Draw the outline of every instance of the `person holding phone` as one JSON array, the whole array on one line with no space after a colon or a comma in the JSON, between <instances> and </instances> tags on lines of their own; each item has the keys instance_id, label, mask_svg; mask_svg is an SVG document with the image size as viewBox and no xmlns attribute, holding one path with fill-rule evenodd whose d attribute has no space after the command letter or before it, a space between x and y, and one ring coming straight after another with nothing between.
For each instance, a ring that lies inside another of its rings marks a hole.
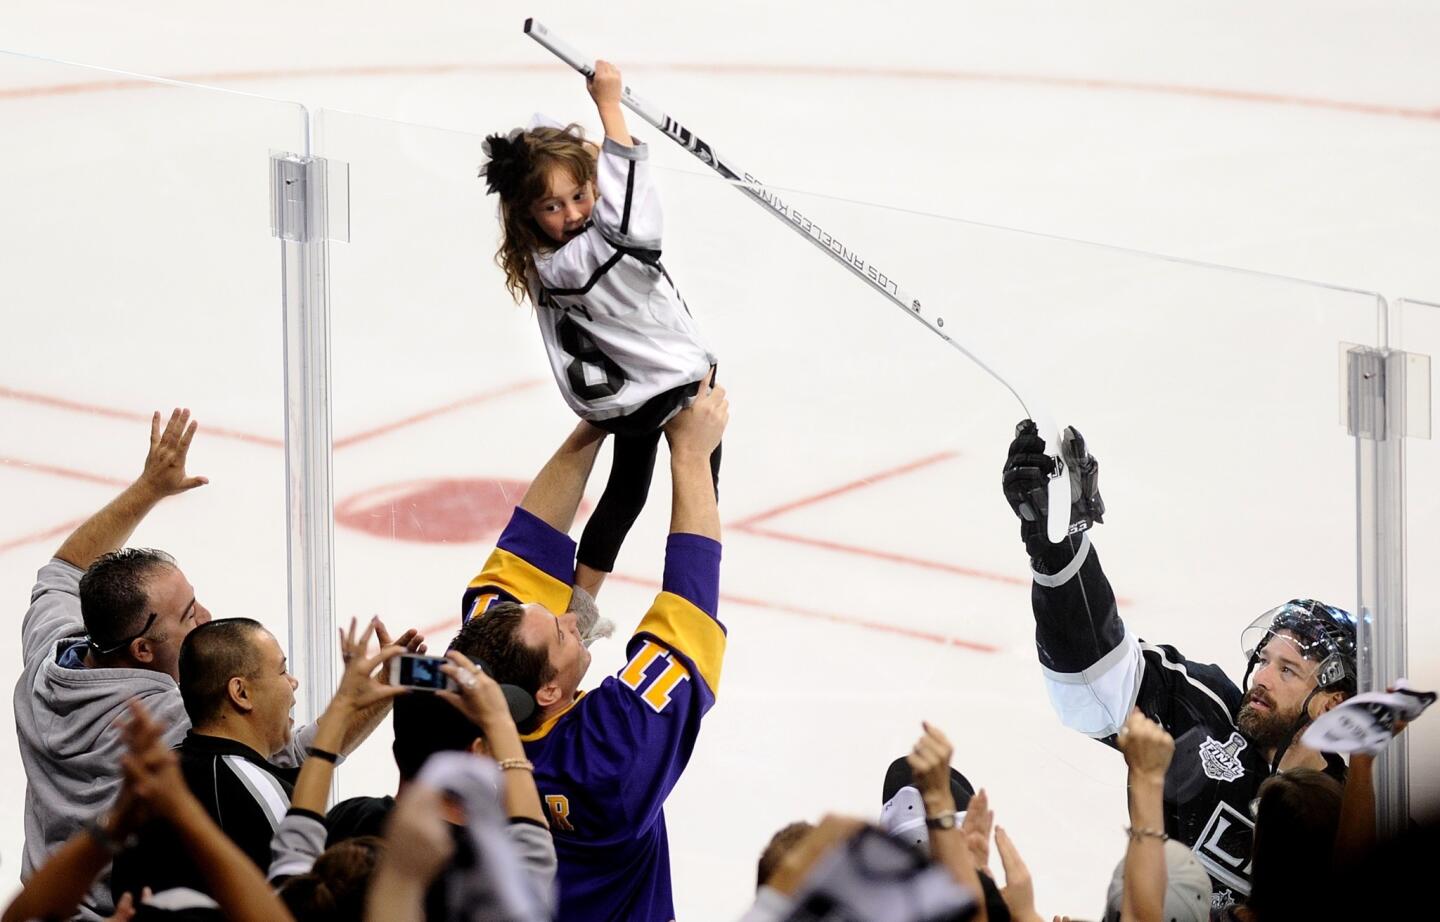
<instances>
[{"instance_id":1,"label":"person holding phone","mask_svg":"<svg viewBox=\"0 0 1440 922\"><path fill-rule=\"evenodd\" d=\"M502 780L498 796L490 785L481 796L496 802L486 810L505 820L504 844L523 875L534 905L551 908L557 857L533 779L529 772L506 769L528 765L504 690L477 665L453 649L443 658L411 654L395 655L391 647L368 653L369 631L357 640L354 621L343 642L347 667L333 702L317 723L315 747L320 752L306 760L295 784L289 810L272 839L269 876L298 918L310 918L344 894L352 903L362 898L371 874L335 880L325 859L338 848L365 846L350 840L396 832L397 821L393 816L434 755L465 752L493 758ZM401 778L396 797L356 797L341 802L325 814L335 764L324 755L342 745L350 713L371 698L404 691L394 699L395 755ZM426 883L413 874L397 873L409 862L381 861L374 871L376 883L370 902L380 918L401 917L400 908L424 902ZM447 801L440 801L429 819L440 826L462 827L475 820ZM378 683L375 672L388 658L390 683Z\"/></svg>"},{"instance_id":2,"label":"person holding phone","mask_svg":"<svg viewBox=\"0 0 1440 922\"><path fill-rule=\"evenodd\" d=\"M449 650L443 658L405 653L388 661L390 684L415 692L396 698L392 719L393 737L392 752L400 781L395 796L356 796L339 802L323 817L329 846L350 838L384 835L385 825L400 795L419 774L430 757L443 752L466 752L493 758L505 774L503 805L512 825L527 824L545 831L548 844L548 827L532 777L524 769L528 764L516 725L534 711L534 700L515 686L496 683L479 663L472 662L457 650ZM554 854L550 846L549 862L553 879ZM515 834L523 839L525 832L516 829Z\"/></svg>"}]
</instances>

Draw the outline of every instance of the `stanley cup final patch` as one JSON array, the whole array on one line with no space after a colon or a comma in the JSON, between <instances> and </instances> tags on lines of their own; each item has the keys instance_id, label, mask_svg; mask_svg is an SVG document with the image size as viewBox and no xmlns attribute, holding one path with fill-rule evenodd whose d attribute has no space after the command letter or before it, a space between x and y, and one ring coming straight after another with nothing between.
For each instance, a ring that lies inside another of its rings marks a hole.
<instances>
[{"instance_id":1,"label":"stanley cup final patch","mask_svg":"<svg viewBox=\"0 0 1440 922\"><path fill-rule=\"evenodd\" d=\"M1209 736L1198 748L1204 774L1211 779L1224 782L1234 782L1246 773L1238 754L1248 745L1238 730L1223 744Z\"/></svg>"}]
</instances>

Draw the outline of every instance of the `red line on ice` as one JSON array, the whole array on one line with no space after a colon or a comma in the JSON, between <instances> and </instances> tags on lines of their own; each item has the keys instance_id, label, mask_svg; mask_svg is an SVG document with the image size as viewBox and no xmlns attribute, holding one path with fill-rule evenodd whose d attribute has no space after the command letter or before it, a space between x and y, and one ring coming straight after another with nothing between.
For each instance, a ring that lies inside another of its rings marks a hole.
<instances>
[{"instance_id":1,"label":"red line on ice","mask_svg":"<svg viewBox=\"0 0 1440 922\"><path fill-rule=\"evenodd\" d=\"M467 407L533 388L543 383L542 379L536 378L509 384L494 390L473 395L390 422L374 428L338 438L333 443L334 450L339 450L429 419ZM149 414L113 408L4 386L0 386L0 397L45 406L97 416L132 421L149 421ZM226 438L283 449L283 439L255 434L201 422L199 431L208 437Z\"/></svg>"},{"instance_id":2,"label":"red line on ice","mask_svg":"<svg viewBox=\"0 0 1440 922\"><path fill-rule=\"evenodd\" d=\"M152 418L151 414L112 408L8 387L0 386L0 398L4 398L108 418L147 422ZM207 437L225 438L272 447L283 447L283 439L249 433L238 430L201 423L200 430Z\"/></svg>"},{"instance_id":3,"label":"red line on ice","mask_svg":"<svg viewBox=\"0 0 1440 922\"><path fill-rule=\"evenodd\" d=\"M58 524L40 532L37 532L0 542L0 553L57 536L68 534L81 524L87 518L80 518Z\"/></svg>"},{"instance_id":4,"label":"red line on ice","mask_svg":"<svg viewBox=\"0 0 1440 922\"><path fill-rule=\"evenodd\" d=\"M904 476L926 467L959 457L957 452L947 451L930 455L773 508L744 518L725 527L750 535L809 546L825 550L951 573L962 576L1027 587L1030 580L1009 575L867 547L848 544L789 532L757 527L758 523L791 511L828 500L847 493L874 485L888 479Z\"/></svg>"},{"instance_id":5,"label":"red line on ice","mask_svg":"<svg viewBox=\"0 0 1440 922\"><path fill-rule=\"evenodd\" d=\"M16 467L21 470L113 486L124 487L131 485L132 480L116 478L17 458L0 456L0 465Z\"/></svg>"},{"instance_id":6,"label":"red line on ice","mask_svg":"<svg viewBox=\"0 0 1440 922\"><path fill-rule=\"evenodd\" d=\"M538 386L543 379L532 379L504 386L492 391L474 395L365 431L338 439L333 445L337 450L446 413ZM113 408L9 387L0 385L0 398L108 418L139 422L147 421L152 417L148 414ZM0 464L16 464L27 470L121 487L127 486L129 482L51 465L0 457ZM199 431L208 437L228 438L283 449L283 440L201 423ZM59 524L42 531L5 540L0 545L2 553L70 531L85 519L79 519Z\"/></svg>"},{"instance_id":7,"label":"red line on ice","mask_svg":"<svg viewBox=\"0 0 1440 922\"><path fill-rule=\"evenodd\" d=\"M453 411L533 388L544 383L543 379L536 378L513 383L488 392L480 393L367 430L336 439L333 444L333 449L338 450Z\"/></svg>"},{"instance_id":8,"label":"red line on ice","mask_svg":"<svg viewBox=\"0 0 1440 922\"><path fill-rule=\"evenodd\" d=\"M910 473L921 468L957 457L958 453L951 451L945 451L856 480L828 490L751 515L730 524L726 527L749 531L757 523L785 513L896 477Z\"/></svg>"},{"instance_id":9,"label":"red line on ice","mask_svg":"<svg viewBox=\"0 0 1440 922\"><path fill-rule=\"evenodd\" d=\"M1148 93L1237 102L1301 107L1357 114L1440 121L1440 108L1324 98L1254 90L1090 78L941 69L733 63L657 62L631 65L631 70L749 76L789 76L835 78L870 78L964 82L988 82L1067 89ZM503 74L556 72L556 65L548 60L524 63L364 66L206 72L176 75L166 78L201 85L218 85L292 78L404 76L426 76L459 73ZM0 100L163 88L167 85L124 78L60 84L0 89Z\"/></svg>"},{"instance_id":10,"label":"red line on ice","mask_svg":"<svg viewBox=\"0 0 1440 922\"><path fill-rule=\"evenodd\" d=\"M921 568L946 572L966 577L1028 588L1030 584L1029 578L1024 578L872 548L852 545L790 533L757 528L741 528L742 532L760 537L809 546L838 553L854 555Z\"/></svg>"},{"instance_id":11,"label":"red line on ice","mask_svg":"<svg viewBox=\"0 0 1440 922\"><path fill-rule=\"evenodd\" d=\"M769 610L871 630L898 635L912 639L986 653L998 653L1000 648L982 643L892 624L837 613L737 595L721 591L719 598L722 602ZM661 584L652 580L611 573L609 580L657 589L661 588Z\"/></svg>"}]
</instances>

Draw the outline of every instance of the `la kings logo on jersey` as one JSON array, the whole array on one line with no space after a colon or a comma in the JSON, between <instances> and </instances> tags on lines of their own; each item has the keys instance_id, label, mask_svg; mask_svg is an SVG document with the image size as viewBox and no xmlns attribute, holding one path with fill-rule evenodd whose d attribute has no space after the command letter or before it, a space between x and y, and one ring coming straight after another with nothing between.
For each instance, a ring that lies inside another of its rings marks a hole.
<instances>
[{"instance_id":1,"label":"la kings logo on jersey","mask_svg":"<svg viewBox=\"0 0 1440 922\"><path fill-rule=\"evenodd\" d=\"M1222 744L1212 737L1207 739L1200 745L1198 750L1205 775L1214 780L1225 782L1234 782L1246 773L1238 754L1248 745L1239 732L1234 732L1228 741Z\"/></svg>"},{"instance_id":2,"label":"la kings logo on jersey","mask_svg":"<svg viewBox=\"0 0 1440 922\"><path fill-rule=\"evenodd\" d=\"M1222 897L1221 884L1242 895L1249 895L1254 825L1250 819L1222 800L1217 805L1192 849L1197 859L1217 884L1214 896ZM1220 909L1224 904L1217 899L1215 906Z\"/></svg>"}]
</instances>

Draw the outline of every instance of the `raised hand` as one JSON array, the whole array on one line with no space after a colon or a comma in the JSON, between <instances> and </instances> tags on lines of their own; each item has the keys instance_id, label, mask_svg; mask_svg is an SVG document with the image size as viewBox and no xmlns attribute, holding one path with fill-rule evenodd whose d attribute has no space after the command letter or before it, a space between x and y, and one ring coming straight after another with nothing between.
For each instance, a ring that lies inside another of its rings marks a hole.
<instances>
[{"instance_id":1,"label":"raised hand","mask_svg":"<svg viewBox=\"0 0 1440 922\"><path fill-rule=\"evenodd\" d=\"M128 892L122 895L115 907L114 912L105 922L130 922L137 913L139 904L149 901L153 895L151 890L148 886L143 888L140 898L136 899L133 894Z\"/></svg>"},{"instance_id":2,"label":"raised hand","mask_svg":"<svg viewBox=\"0 0 1440 922\"><path fill-rule=\"evenodd\" d=\"M470 720L484 731L487 738L494 735L492 728L508 725L513 727L509 705L498 683L457 650L448 650L445 657L451 661L440 666L441 671L455 680L459 691L442 690L435 693L467 716Z\"/></svg>"},{"instance_id":3,"label":"raised hand","mask_svg":"<svg viewBox=\"0 0 1440 922\"><path fill-rule=\"evenodd\" d=\"M1006 880L1005 886L1001 890L1001 894L1015 922L1044 922L1035 910L1033 881L1026 865L1003 827L996 826L994 832L995 845L999 853Z\"/></svg>"},{"instance_id":4,"label":"raised hand","mask_svg":"<svg viewBox=\"0 0 1440 922\"><path fill-rule=\"evenodd\" d=\"M130 922L136 913L134 897L131 893L125 892L115 906L113 914L105 922Z\"/></svg>"},{"instance_id":5,"label":"raised hand","mask_svg":"<svg viewBox=\"0 0 1440 922\"><path fill-rule=\"evenodd\" d=\"M381 647L396 645L403 647L405 653L416 654L425 654L428 648L423 635L415 628L407 629L400 637L392 639L384 623L377 615L372 622L375 629L375 636Z\"/></svg>"},{"instance_id":6,"label":"raised hand","mask_svg":"<svg viewBox=\"0 0 1440 922\"><path fill-rule=\"evenodd\" d=\"M835 815L826 815L816 827L807 833L785 854L767 886L783 894L792 896L799 890L817 863L839 844L849 840L859 833L866 825L863 820Z\"/></svg>"},{"instance_id":7,"label":"raised hand","mask_svg":"<svg viewBox=\"0 0 1440 922\"><path fill-rule=\"evenodd\" d=\"M587 90L598 107L609 105L619 105L623 91L623 83L620 71L610 62L603 60L596 60L594 75L587 78Z\"/></svg>"},{"instance_id":8,"label":"raised hand","mask_svg":"<svg viewBox=\"0 0 1440 922\"><path fill-rule=\"evenodd\" d=\"M163 727L153 718L138 700L132 699L128 704L130 719L120 730L129 752L121 757L123 780L120 802L140 815L149 814L171 818L195 801L179 768L178 756L165 744Z\"/></svg>"},{"instance_id":9,"label":"raised hand","mask_svg":"<svg viewBox=\"0 0 1440 922\"><path fill-rule=\"evenodd\" d=\"M700 383L697 394L691 405L680 412L665 425L665 433L673 452L688 450L694 451L708 458L720 441L728 422L728 402L725 389L714 385L714 370Z\"/></svg>"},{"instance_id":10,"label":"raised hand","mask_svg":"<svg viewBox=\"0 0 1440 922\"><path fill-rule=\"evenodd\" d=\"M953 813L956 807L950 785L950 764L953 753L953 746L940 730L922 721L923 733L907 757L907 763L911 769L916 787L921 795L925 805L927 816L938 816L945 813Z\"/></svg>"},{"instance_id":11,"label":"raised hand","mask_svg":"<svg viewBox=\"0 0 1440 922\"><path fill-rule=\"evenodd\" d=\"M1033 420L1024 419L1016 427L1016 434L1009 446L1002 474L1002 485L1007 501L1023 523L1043 523L1049 478L1054 470L1054 459L1046 454L1046 443ZM1022 537L1028 537L1027 529L1022 528Z\"/></svg>"},{"instance_id":12,"label":"raised hand","mask_svg":"<svg viewBox=\"0 0 1440 922\"><path fill-rule=\"evenodd\" d=\"M372 619L362 634L357 637L357 621L352 617L348 630L340 630L340 644L344 671L339 685L327 710L336 709L345 714L358 714L375 705L388 702L395 697L406 692L405 688L388 684L388 670L376 671L395 657L407 651L407 646L397 643L385 643L375 655L367 656L371 636L381 635L382 643L389 639L378 619ZM410 643L417 644L415 631L410 631L401 638L409 638ZM419 638L418 646L423 647L423 638Z\"/></svg>"},{"instance_id":13,"label":"raised hand","mask_svg":"<svg viewBox=\"0 0 1440 922\"><path fill-rule=\"evenodd\" d=\"M1157 723L1150 720L1137 708L1131 714L1117 736L1116 744L1123 754L1131 773L1135 777L1162 782L1174 754L1174 739Z\"/></svg>"},{"instance_id":14,"label":"raised hand","mask_svg":"<svg viewBox=\"0 0 1440 922\"><path fill-rule=\"evenodd\" d=\"M994 823L994 815L990 809L986 790L982 787L970 799L961 828L964 833L967 846L971 851L976 868L989 874L989 859L991 834Z\"/></svg>"},{"instance_id":15,"label":"raised hand","mask_svg":"<svg viewBox=\"0 0 1440 922\"><path fill-rule=\"evenodd\" d=\"M160 423L161 415L158 411L153 414L149 450L139 480L160 498L178 494L208 483L208 479L201 476L187 476L186 461L189 448L199 424L190 419L190 409L174 409L162 432Z\"/></svg>"},{"instance_id":16,"label":"raised hand","mask_svg":"<svg viewBox=\"0 0 1440 922\"><path fill-rule=\"evenodd\" d=\"M1024 419L1016 427L1016 434L1009 447L1002 475L1002 486L1007 501L1021 521L1021 537L1033 559L1040 559L1051 546L1046 531L1049 482L1056 469L1054 458L1046 454L1047 444L1033 420ZM1088 452L1083 436L1072 426L1063 433L1059 453L1064 459L1071 485L1070 534L1075 535L1103 522L1105 507L1098 488L1099 462Z\"/></svg>"}]
</instances>

